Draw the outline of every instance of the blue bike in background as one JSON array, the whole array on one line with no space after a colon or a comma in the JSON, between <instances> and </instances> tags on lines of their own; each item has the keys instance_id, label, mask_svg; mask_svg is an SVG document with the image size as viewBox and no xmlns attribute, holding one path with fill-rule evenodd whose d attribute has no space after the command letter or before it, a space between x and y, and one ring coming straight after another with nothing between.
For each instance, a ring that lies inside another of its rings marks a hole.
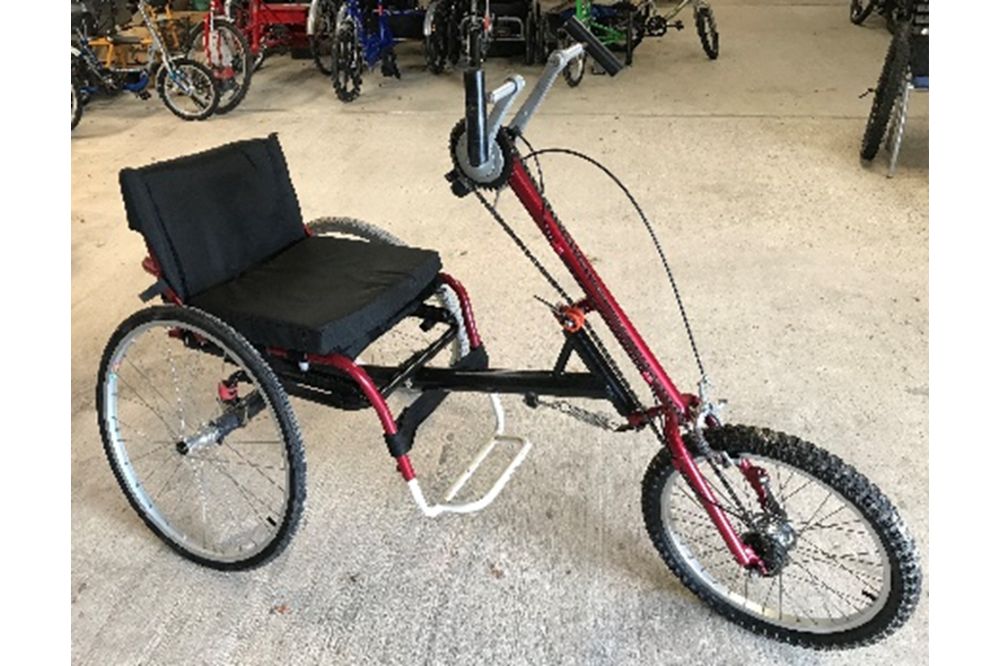
<instances>
[{"instance_id":1,"label":"blue bike in background","mask_svg":"<svg viewBox=\"0 0 1000 666\"><path fill-rule=\"evenodd\" d=\"M418 7L416 0L344 0L337 13L333 43L333 63L332 72L333 86L339 99L344 102L351 102L360 95L364 71L380 64L382 76L400 77L394 46L401 39L422 39L423 10Z\"/></svg>"}]
</instances>

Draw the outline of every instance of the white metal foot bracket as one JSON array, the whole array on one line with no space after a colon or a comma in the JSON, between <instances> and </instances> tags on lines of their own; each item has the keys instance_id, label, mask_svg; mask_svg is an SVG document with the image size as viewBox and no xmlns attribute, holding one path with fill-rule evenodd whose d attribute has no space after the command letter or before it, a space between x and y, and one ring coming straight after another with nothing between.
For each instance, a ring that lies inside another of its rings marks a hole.
<instances>
[{"instance_id":1,"label":"white metal foot bracket","mask_svg":"<svg viewBox=\"0 0 1000 666\"><path fill-rule=\"evenodd\" d=\"M418 478L412 478L407 483L416 504L425 516L436 517L444 513L475 513L485 508L493 502L510 480L515 470L526 458L532 445L527 439L505 434L505 416L503 408L497 395L492 393L489 396L496 421L495 431L491 438L482 446L466 469L451 486L444 497L444 502L429 505L423 493ZM450 503L454 498L474 475L476 471L495 449L499 443L511 445L517 449L517 453L490 489L480 499L467 503Z\"/></svg>"}]
</instances>

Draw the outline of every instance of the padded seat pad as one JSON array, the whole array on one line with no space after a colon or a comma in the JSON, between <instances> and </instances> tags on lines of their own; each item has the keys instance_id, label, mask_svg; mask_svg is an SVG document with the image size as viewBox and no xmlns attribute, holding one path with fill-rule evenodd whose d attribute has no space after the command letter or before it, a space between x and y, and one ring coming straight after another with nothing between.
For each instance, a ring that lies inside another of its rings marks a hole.
<instances>
[{"instance_id":1,"label":"padded seat pad","mask_svg":"<svg viewBox=\"0 0 1000 666\"><path fill-rule=\"evenodd\" d=\"M253 343L318 354L339 353L354 358L369 344L414 309L433 290L441 265L439 256L433 251L330 237L307 237L233 279L199 293L189 300L190 304L217 316L234 327Z\"/></svg>"}]
</instances>

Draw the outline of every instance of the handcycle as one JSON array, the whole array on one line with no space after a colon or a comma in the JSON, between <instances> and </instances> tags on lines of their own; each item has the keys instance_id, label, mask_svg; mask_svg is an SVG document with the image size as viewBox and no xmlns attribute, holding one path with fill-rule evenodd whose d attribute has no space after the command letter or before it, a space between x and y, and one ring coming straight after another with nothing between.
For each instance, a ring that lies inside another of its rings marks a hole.
<instances>
[{"instance_id":1,"label":"handcycle","mask_svg":"<svg viewBox=\"0 0 1000 666\"><path fill-rule=\"evenodd\" d=\"M478 512L493 502L531 450L530 441L508 434L499 394L523 395L535 407L547 396L605 399L624 420L619 430L650 432L661 445L643 477L641 503L647 532L666 565L706 604L741 626L778 640L823 649L866 645L893 633L913 613L922 582L915 544L893 505L876 486L840 458L798 438L762 428L724 424L703 371L697 395L679 390L564 224L541 187L540 156L525 140L525 129L564 67L585 49L613 77L623 65L573 17L565 29L578 41L551 54L539 81L509 123L504 121L526 84L517 74L487 94L476 31L472 33L472 59L464 77L466 113L450 133L451 170L446 177L455 196L476 198L549 282L560 301L547 305L564 341L552 371L493 369L465 287L443 269L436 252L407 246L381 230L353 220L328 218L304 225L277 136L243 141L189 156L121 172L120 179L129 226L143 235L149 252L142 265L157 281L140 296L165 301L129 316L112 335L102 356L96 389L98 421L107 458L128 501L151 530L181 556L208 567L232 571L262 565L285 549L303 512L305 464L302 443L288 395L341 409L373 409L392 460L422 515ZM428 501L409 455L421 424L454 392L487 393L497 422L493 434L441 501ZM583 295L575 298L541 263L490 200L506 189L521 203ZM362 362L370 350L405 325L423 341L397 363ZM455 500L498 448L513 456L478 500ZM650 391L644 402L587 316L597 315ZM239 180L244 186L238 200L221 197L219 184ZM630 193L616 178L653 237L653 229ZM394 412L388 400L402 397L407 406ZM657 241L673 290L676 286ZM532 151L522 156L517 141Z\"/></svg>"},{"instance_id":2,"label":"handcycle","mask_svg":"<svg viewBox=\"0 0 1000 666\"><path fill-rule=\"evenodd\" d=\"M562 49L573 39L560 28L565 20L573 15L590 30L601 42L612 50L623 52L626 65L632 65L635 49L646 36L663 37L669 29L683 30L684 24L677 16L691 4L702 49L711 60L717 59L719 54L719 34L713 10L706 0L680 0L665 14L660 14L653 0L642 0L637 3L625 0L610 4L595 3L590 0L571 0L563 3L549 10L544 21L540 23L542 29L537 38L540 44L535 49L546 54L553 45ZM579 85L586 71L586 52L564 70L564 78L571 87Z\"/></svg>"},{"instance_id":3,"label":"handcycle","mask_svg":"<svg viewBox=\"0 0 1000 666\"><path fill-rule=\"evenodd\" d=\"M159 96L167 108L175 115L185 120L204 120L215 112L219 103L219 93L211 72L203 65L189 58L171 55L158 26L155 11L166 6L168 0L140 0L128 5L139 13L147 34L142 36L122 34L129 26L110 27L106 34L90 37L87 18L89 11L84 3L71 3L72 26L74 43L71 47L71 76L73 96L73 128L79 121L83 106L95 93L116 94L125 91L132 92L141 99L149 99L148 85L153 80ZM137 49L146 51L144 59L136 59L133 55ZM103 59L97 55L102 51Z\"/></svg>"},{"instance_id":4,"label":"handcycle","mask_svg":"<svg viewBox=\"0 0 1000 666\"><path fill-rule=\"evenodd\" d=\"M380 65L382 76L400 78L395 51L395 44L401 38L419 38L424 13L413 0L344 0L337 11L333 43L333 61L332 74L333 86L338 98L343 102L351 102L360 95L365 70ZM395 34L394 24L398 30L400 26L409 29L399 35Z\"/></svg>"}]
</instances>

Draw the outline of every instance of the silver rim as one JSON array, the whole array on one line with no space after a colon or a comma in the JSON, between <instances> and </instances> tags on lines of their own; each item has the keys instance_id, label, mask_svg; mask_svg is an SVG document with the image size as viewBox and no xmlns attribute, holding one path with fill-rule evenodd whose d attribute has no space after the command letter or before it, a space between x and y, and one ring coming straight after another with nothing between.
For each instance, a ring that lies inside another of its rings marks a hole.
<instances>
[{"instance_id":1,"label":"silver rim","mask_svg":"<svg viewBox=\"0 0 1000 666\"><path fill-rule=\"evenodd\" d=\"M256 556L274 540L285 520L291 493L291 472L284 437L274 408L251 372L229 348L207 332L177 321L154 321L135 327L121 340L111 355L103 388L104 411L102 417L108 439L108 452L127 492L146 519L170 541L198 557L219 562L236 562ZM241 370L249 381L238 383L240 396L250 396L255 389L264 398L264 410L217 442L210 437L212 421L222 415L225 407L218 396L218 383ZM222 350L219 356L190 349L170 331L189 331ZM191 452L178 451L178 442L191 443Z\"/></svg>"},{"instance_id":2,"label":"silver rim","mask_svg":"<svg viewBox=\"0 0 1000 666\"><path fill-rule=\"evenodd\" d=\"M667 479L661 498L661 514L667 537L685 568L723 602L764 622L787 629L820 634L846 631L867 623L886 605L891 585L891 567L880 540L860 511L825 483L797 468L763 456L747 455L743 456L769 472L772 491L785 510L796 536L794 544L789 550L787 564L773 577L754 575L737 565L690 488L675 469ZM704 458L698 463L738 533L750 530L736 515L736 508ZM750 511L760 513L756 495L735 464L722 472Z\"/></svg>"},{"instance_id":3,"label":"silver rim","mask_svg":"<svg viewBox=\"0 0 1000 666\"><path fill-rule=\"evenodd\" d=\"M188 65L181 64L173 66L173 74L168 69L165 73L163 87L165 100L172 108L185 117L199 117L212 107L213 97L218 94L214 87L211 77L199 69Z\"/></svg>"},{"instance_id":4,"label":"silver rim","mask_svg":"<svg viewBox=\"0 0 1000 666\"><path fill-rule=\"evenodd\" d=\"M71 121L75 120L77 111L78 103L78 93L76 88L71 82Z\"/></svg>"}]
</instances>

